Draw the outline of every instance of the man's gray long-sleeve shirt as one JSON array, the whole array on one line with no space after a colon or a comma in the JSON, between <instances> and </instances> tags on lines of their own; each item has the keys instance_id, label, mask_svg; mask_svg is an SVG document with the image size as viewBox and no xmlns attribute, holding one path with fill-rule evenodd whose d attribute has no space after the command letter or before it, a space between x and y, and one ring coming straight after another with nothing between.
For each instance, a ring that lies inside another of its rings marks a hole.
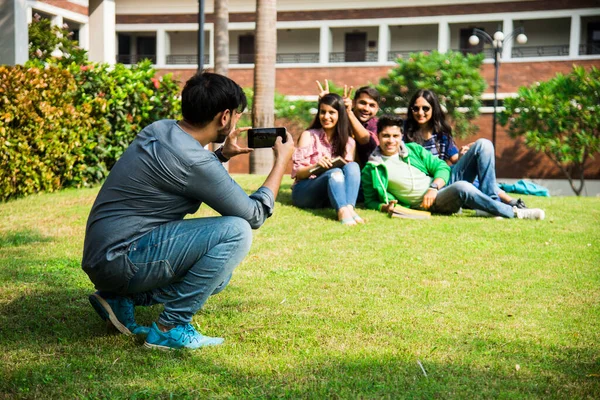
<instances>
[{"instance_id":1,"label":"man's gray long-sleeve shirt","mask_svg":"<svg viewBox=\"0 0 600 400\"><path fill-rule=\"evenodd\" d=\"M82 263L82 267L99 290L125 292L129 281L135 272L135 266L128 260L127 253L130 244L159 225L183 219L185 215L195 213L203 202L224 216L236 216L246 220L254 230L261 226L272 213L274 205L274 195L270 189L262 187L249 197L230 176L213 153L204 149L200 143L180 128L175 120L161 120L150 125L140 132L113 168L98 195L88 218Z\"/></svg>"}]
</instances>

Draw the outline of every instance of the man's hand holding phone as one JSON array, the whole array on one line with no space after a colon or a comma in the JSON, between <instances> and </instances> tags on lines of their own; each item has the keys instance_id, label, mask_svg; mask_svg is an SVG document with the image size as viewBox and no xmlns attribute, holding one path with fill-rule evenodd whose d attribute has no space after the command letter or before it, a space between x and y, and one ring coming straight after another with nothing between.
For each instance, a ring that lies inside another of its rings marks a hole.
<instances>
[{"instance_id":1,"label":"man's hand holding phone","mask_svg":"<svg viewBox=\"0 0 600 400\"><path fill-rule=\"evenodd\" d=\"M295 148L293 139L290 133L286 131L286 140L284 143L281 137L277 137L273 146L274 156L277 162L283 162L286 167L292 157Z\"/></svg>"}]
</instances>

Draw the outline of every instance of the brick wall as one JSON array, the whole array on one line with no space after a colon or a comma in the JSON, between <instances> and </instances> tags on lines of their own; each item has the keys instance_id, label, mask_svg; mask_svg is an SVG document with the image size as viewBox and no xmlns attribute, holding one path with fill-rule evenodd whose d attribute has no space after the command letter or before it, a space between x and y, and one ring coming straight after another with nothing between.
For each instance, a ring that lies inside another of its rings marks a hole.
<instances>
[{"instance_id":1,"label":"brick wall","mask_svg":"<svg viewBox=\"0 0 600 400\"><path fill-rule=\"evenodd\" d=\"M42 3L45 3L53 6L67 10L84 15L88 16L88 7L78 4L72 3L68 1L64 0L38 0Z\"/></svg>"},{"instance_id":2,"label":"brick wall","mask_svg":"<svg viewBox=\"0 0 600 400\"><path fill-rule=\"evenodd\" d=\"M385 66L375 67L370 66L366 67L321 67L299 68L276 68L276 87L278 92L287 95L316 95L316 80L330 79L338 85L351 85L356 88L371 83L377 83L381 78L386 76L391 67ZM557 72L568 73L574 64L589 68L593 66L600 68L600 60L568 60L570 61L534 62L506 62L501 64L499 72L499 84L498 93L515 93L520 86L530 85L537 81L547 80L555 76ZM229 69L229 76L243 87L253 87L253 68L247 69ZM481 72L488 84L486 92L493 93L493 86L494 68L492 64L483 64ZM159 71L160 75L172 72L179 81L184 82L195 73L195 70L172 70L164 69Z\"/></svg>"}]
</instances>

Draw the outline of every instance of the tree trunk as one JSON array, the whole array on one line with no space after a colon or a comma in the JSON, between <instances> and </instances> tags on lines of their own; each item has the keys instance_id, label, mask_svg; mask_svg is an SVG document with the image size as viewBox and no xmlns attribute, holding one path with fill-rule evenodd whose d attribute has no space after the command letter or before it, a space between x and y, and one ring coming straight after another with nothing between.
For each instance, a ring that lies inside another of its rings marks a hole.
<instances>
[{"instance_id":1,"label":"tree trunk","mask_svg":"<svg viewBox=\"0 0 600 400\"><path fill-rule=\"evenodd\" d=\"M253 127L272 127L274 123L275 66L276 58L276 21L277 17L276 0L257 0L256 9L255 52L254 87L254 97L252 115ZM272 149L256 149L250 155L250 174L268 174L272 167L274 159Z\"/></svg>"},{"instance_id":2,"label":"tree trunk","mask_svg":"<svg viewBox=\"0 0 600 400\"><path fill-rule=\"evenodd\" d=\"M229 54L229 34L228 29L229 17L228 8L229 0L215 0L214 5L215 24L214 25L214 72L221 75L228 76ZM213 151L221 145L213 143ZM224 163L223 166L229 171L229 163Z\"/></svg>"},{"instance_id":3,"label":"tree trunk","mask_svg":"<svg viewBox=\"0 0 600 400\"><path fill-rule=\"evenodd\" d=\"M215 0L214 7L215 18L214 33L214 72L218 74L226 76L228 75L229 54L229 38L228 25L229 21L228 8L229 0Z\"/></svg>"}]
</instances>

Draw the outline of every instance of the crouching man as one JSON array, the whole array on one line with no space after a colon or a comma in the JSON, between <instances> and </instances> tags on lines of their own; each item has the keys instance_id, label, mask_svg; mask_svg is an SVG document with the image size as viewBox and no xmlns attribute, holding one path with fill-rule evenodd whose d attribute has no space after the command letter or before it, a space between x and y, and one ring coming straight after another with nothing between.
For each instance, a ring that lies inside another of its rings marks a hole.
<instances>
[{"instance_id":1,"label":"crouching man","mask_svg":"<svg viewBox=\"0 0 600 400\"><path fill-rule=\"evenodd\" d=\"M250 196L231 178L221 163L236 155L253 151L237 145L237 138L242 129L234 128L247 104L243 91L235 82L223 76L211 73L202 73L189 78L182 92L182 121L160 120L142 130L114 166L99 193L88 218L84 247L82 266L98 291L88 298L100 317L124 334L147 334L145 347L165 349L184 348L195 349L224 342L222 338L203 336L190 323L194 315L204 304L210 295L220 292L228 283L234 270L248 253L252 240L252 229L258 229L272 213L282 177L294 150L292 137L288 133L286 144L279 138L274 147L275 163L263 186ZM137 325L133 307L150 305L162 303L164 308L157 321L149 327ZM186 215L195 213L203 202L223 216L183 220ZM212 142L225 144L213 153L203 147Z\"/></svg>"},{"instance_id":2,"label":"crouching man","mask_svg":"<svg viewBox=\"0 0 600 400\"><path fill-rule=\"evenodd\" d=\"M404 143L402 139L403 120L394 116L383 116L378 121L377 126L379 145L372 153L362 173L361 178L366 207L373 209L378 209L384 212L390 212L397 204L409 208L429 210L434 213L447 214L457 213L462 206L476 210L479 216L496 216L508 218L533 219L544 219L544 211L540 209L521 209L496 201L479 190L472 183L465 181L451 181L450 167L443 161L416 143Z\"/></svg>"}]
</instances>

